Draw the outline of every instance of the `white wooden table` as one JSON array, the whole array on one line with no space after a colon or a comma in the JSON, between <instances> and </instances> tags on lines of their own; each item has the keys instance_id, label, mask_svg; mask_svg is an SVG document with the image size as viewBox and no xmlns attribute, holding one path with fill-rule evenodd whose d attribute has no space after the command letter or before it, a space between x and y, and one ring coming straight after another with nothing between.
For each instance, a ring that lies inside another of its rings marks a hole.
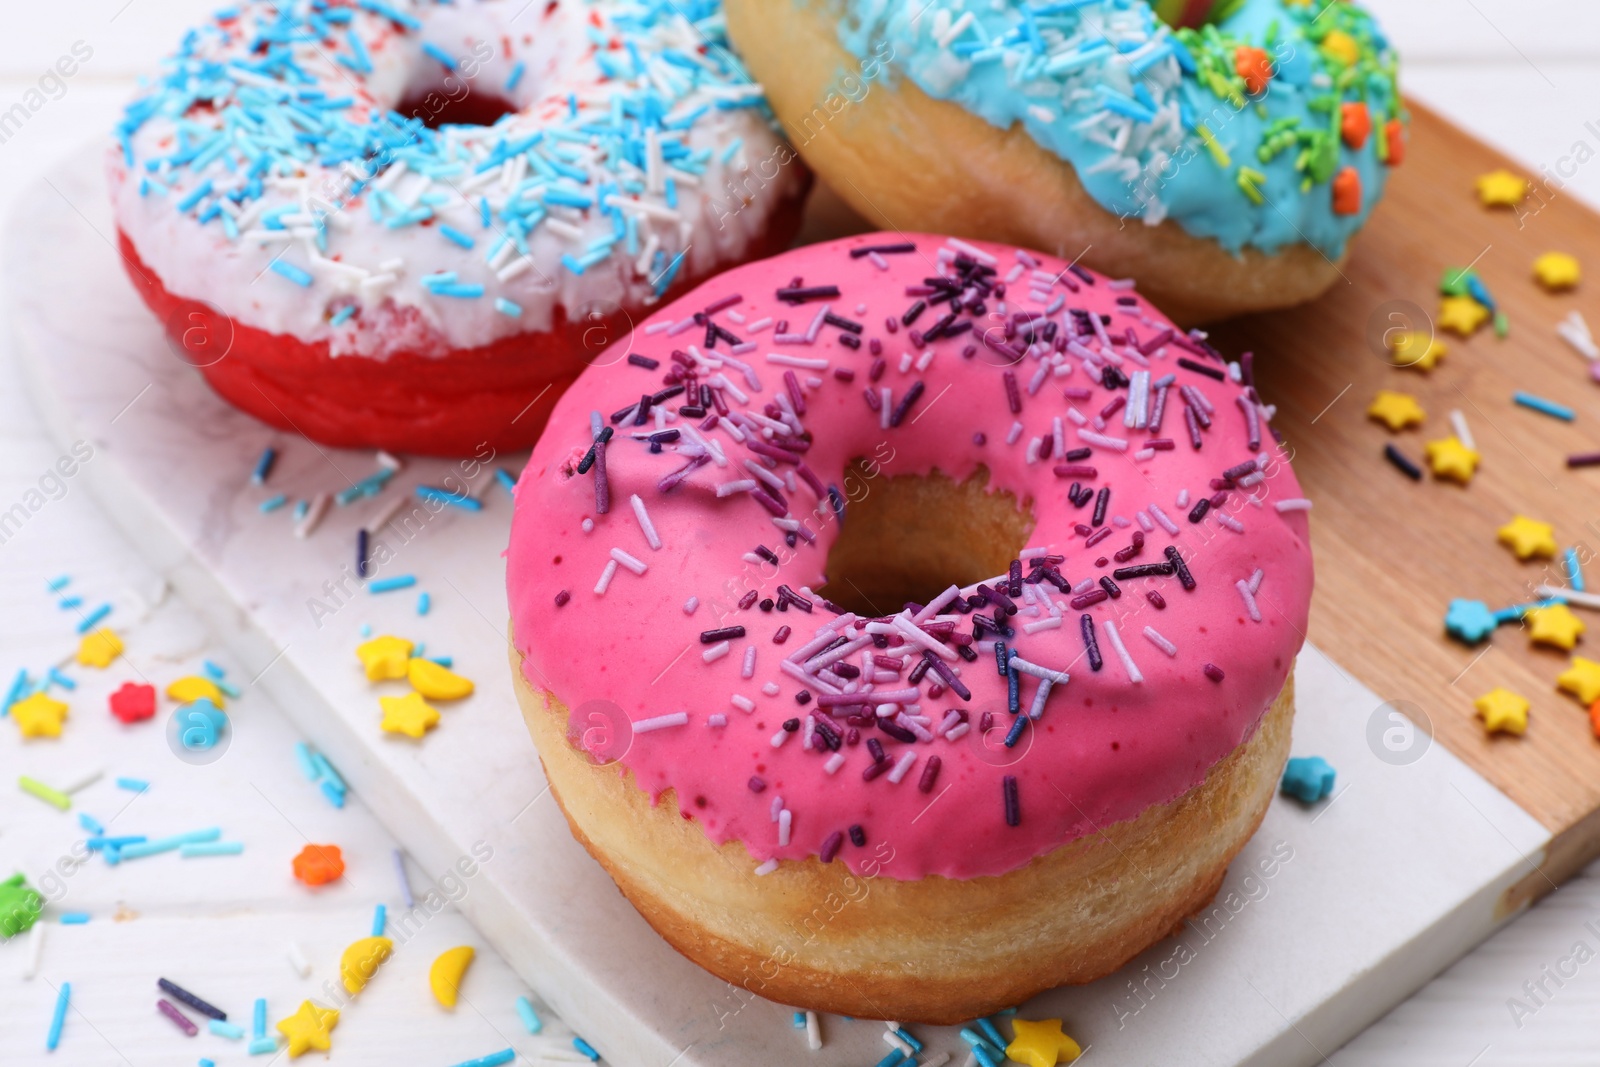
<instances>
[{"instance_id":1,"label":"white wooden table","mask_svg":"<svg viewBox=\"0 0 1600 1067\"><path fill-rule=\"evenodd\" d=\"M58 782L103 766L108 778L79 794L77 806L132 832L167 832L214 824L247 846L243 856L202 860L155 857L114 873L97 861L65 880L50 912L87 911L89 926L49 926L42 976L74 979L76 992L59 1063L165 1063L207 1056L221 1064L245 1062L243 1048L210 1036L187 1040L153 1011L155 973L164 973L244 1013L255 995L269 996L275 1020L332 974L339 949L368 931L374 902L398 903L388 836L357 799L335 812L293 766L294 732L265 696L247 692L234 717L239 747L221 774L175 760L157 730L123 731L104 713L106 682L129 674L126 666L112 672L71 671L84 684L70 696L77 720L70 745L18 745L14 727L0 721L0 791L20 774ZM1600 962L1576 966L1571 955L1579 941L1598 954L1600 873L1591 871L1533 909L1340 1051L1322 1050L1340 1064L1554 1064L1599 1062ZM1578 140L1600 149L1600 11L1577 0L1384 0L1374 3L1406 57L1408 90L1539 171L1569 155ZM74 646L71 621L44 587L48 577L67 572L86 601L114 600L114 622L130 633L130 665L161 680L195 667L207 654L229 665L188 609L166 597L159 581L79 488L70 488L0 547L0 687L19 668L54 661ZM71 5L15 5L0 36L0 113L22 98L48 66L80 40L94 50L78 74L0 145L0 214L39 174L109 127L135 79L214 3L209 0L77 0ZM399 953L369 996L346 1012L333 1041L344 1063L452 1063L514 1045L532 1062L541 1054L570 1057L569 1033L546 1011L548 1041L530 1038L517 1020L512 1001L527 990L460 917L447 909ZM22 869L35 881L80 835L74 818L19 794L0 792L0 876ZM41 1050L54 992L45 980L21 981L25 944L0 944L0 1064L49 1062ZM58 455L17 390L9 357L0 355L0 507L19 499ZM280 858L306 840L337 842L351 861L347 882L314 895L291 881ZM426 992L426 965L439 950L462 942L481 947L455 1016L440 1012ZM1580 167L1565 188L1600 205L1600 167ZM304 945L317 971L302 981L283 959L290 935ZM132 801L109 780L118 774L150 779L152 790ZM119 909L138 913L137 921L113 921ZM412 867L418 893L428 874Z\"/></svg>"}]
</instances>

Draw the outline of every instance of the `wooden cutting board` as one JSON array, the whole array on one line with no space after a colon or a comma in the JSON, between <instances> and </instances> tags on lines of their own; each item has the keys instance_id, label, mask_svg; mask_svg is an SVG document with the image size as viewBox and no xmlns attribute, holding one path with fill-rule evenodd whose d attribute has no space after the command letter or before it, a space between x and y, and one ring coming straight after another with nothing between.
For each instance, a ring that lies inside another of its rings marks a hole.
<instances>
[{"instance_id":1,"label":"wooden cutting board","mask_svg":"<svg viewBox=\"0 0 1600 1067\"><path fill-rule=\"evenodd\" d=\"M1519 624L1504 625L1485 646L1470 648L1443 636L1443 618L1452 597L1482 600L1495 610L1531 600L1539 583L1566 584L1559 561L1518 562L1495 534L1517 512L1553 525L1557 541L1591 561L1600 545L1600 471L1566 470L1567 454L1600 449L1600 386L1589 377L1589 363L1556 334L1555 324L1576 307L1600 323L1593 280L1566 294L1550 294L1533 281L1532 261L1547 250L1567 251L1600 270L1600 217L1536 173L1530 198L1516 211L1481 207L1473 179L1498 168L1527 171L1414 102L1411 149L1331 292L1311 305L1232 321L1213 330L1213 339L1226 354L1254 350L1262 394L1280 409L1275 422L1293 449L1295 470L1315 505L1311 523L1318 576L1308 637L1347 670L1429 728L1438 740L1496 785L1556 835L1546 860L1517 892L1537 898L1600 853L1600 748L1584 708L1554 685L1569 656L1557 650L1533 646ZM1433 329L1443 271L1472 264L1511 323L1504 340L1486 326L1470 339L1439 333L1449 352L1430 373L1393 366L1381 340L1389 328ZM1416 484L1386 462L1381 451L1389 441L1420 462L1425 441L1450 436L1449 410L1464 412L1483 461L1469 487L1431 478ZM1532 701L1527 734L1519 738L1485 735L1472 701L1499 685ZM1380 388L1416 395L1427 415L1424 425L1395 435L1365 413ZM1578 418L1569 424L1512 404L1519 389L1575 407ZM1575 652L1600 660L1600 617L1579 611L1592 628ZM1579 131L1592 149L1600 147L1599 129Z\"/></svg>"}]
</instances>

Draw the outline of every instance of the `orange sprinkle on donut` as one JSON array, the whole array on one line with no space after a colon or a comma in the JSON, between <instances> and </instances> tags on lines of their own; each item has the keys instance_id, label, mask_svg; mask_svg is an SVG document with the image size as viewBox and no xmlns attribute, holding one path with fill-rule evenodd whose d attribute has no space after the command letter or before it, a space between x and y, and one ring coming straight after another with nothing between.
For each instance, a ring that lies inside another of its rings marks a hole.
<instances>
[{"instance_id":1,"label":"orange sprinkle on donut","mask_svg":"<svg viewBox=\"0 0 1600 1067\"><path fill-rule=\"evenodd\" d=\"M1360 213L1362 198L1362 188L1360 175L1354 166L1346 166L1337 174L1332 183L1333 212L1339 215L1354 215Z\"/></svg>"},{"instance_id":2,"label":"orange sprinkle on donut","mask_svg":"<svg viewBox=\"0 0 1600 1067\"><path fill-rule=\"evenodd\" d=\"M1391 166L1398 166L1404 161L1406 149L1406 129L1399 119L1389 120L1385 127L1385 135L1387 146L1387 163Z\"/></svg>"},{"instance_id":3,"label":"orange sprinkle on donut","mask_svg":"<svg viewBox=\"0 0 1600 1067\"><path fill-rule=\"evenodd\" d=\"M1372 124L1368 108L1364 102L1355 101L1342 104L1341 127L1341 135L1345 144L1353 149L1359 150L1364 146L1372 130Z\"/></svg>"},{"instance_id":4,"label":"orange sprinkle on donut","mask_svg":"<svg viewBox=\"0 0 1600 1067\"><path fill-rule=\"evenodd\" d=\"M1270 58L1264 49L1240 45L1235 52L1235 72L1245 80L1247 92L1252 96L1259 95L1264 92L1273 74Z\"/></svg>"}]
</instances>

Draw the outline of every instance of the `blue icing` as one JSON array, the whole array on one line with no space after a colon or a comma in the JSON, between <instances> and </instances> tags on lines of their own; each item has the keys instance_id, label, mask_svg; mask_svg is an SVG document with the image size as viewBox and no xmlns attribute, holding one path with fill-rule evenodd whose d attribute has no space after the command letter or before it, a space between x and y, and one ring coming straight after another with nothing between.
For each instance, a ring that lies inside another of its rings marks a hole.
<instances>
[{"instance_id":1,"label":"blue icing","mask_svg":"<svg viewBox=\"0 0 1600 1067\"><path fill-rule=\"evenodd\" d=\"M1372 18L1351 3L1306 5L1276 0L1246 0L1214 26L1173 32L1140 0L1043 0L997 3L980 0L847 0L839 31L842 45L860 59L892 49L889 65L932 97L956 103L1000 128L1020 124L1035 141L1072 165L1088 193L1109 212L1155 224L1169 217L1195 236L1214 239L1231 253L1251 246L1270 254L1302 241L1337 259L1381 197L1388 165L1380 157L1385 122L1399 115L1393 52ZM1246 98L1233 68L1234 50L1241 45L1262 47L1274 61L1274 76L1261 96ZM1337 137L1337 104L1364 100L1371 114L1372 133L1358 150ZM1359 174L1362 203L1355 214L1334 214L1331 178L1347 167ZM1330 31L1346 35L1362 56L1353 68L1326 56L1317 43ZM1225 162L1208 146L1200 128L1209 130Z\"/></svg>"}]
</instances>

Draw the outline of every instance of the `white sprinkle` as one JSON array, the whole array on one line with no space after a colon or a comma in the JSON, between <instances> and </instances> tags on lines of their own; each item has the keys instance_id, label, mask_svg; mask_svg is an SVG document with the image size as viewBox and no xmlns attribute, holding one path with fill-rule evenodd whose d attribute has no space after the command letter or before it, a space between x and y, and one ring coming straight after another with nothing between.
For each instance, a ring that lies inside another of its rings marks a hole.
<instances>
[{"instance_id":1,"label":"white sprinkle","mask_svg":"<svg viewBox=\"0 0 1600 1067\"><path fill-rule=\"evenodd\" d=\"M788 847L791 838L792 814L786 807L780 812L778 822L778 847Z\"/></svg>"},{"instance_id":2,"label":"white sprinkle","mask_svg":"<svg viewBox=\"0 0 1600 1067\"><path fill-rule=\"evenodd\" d=\"M1549 585L1540 585L1535 591L1538 596L1545 598L1555 598L1582 607L1593 610L1600 610L1600 594L1592 592L1577 591L1569 588Z\"/></svg>"},{"instance_id":3,"label":"white sprinkle","mask_svg":"<svg viewBox=\"0 0 1600 1067\"><path fill-rule=\"evenodd\" d=\"M985 266L994 266L998 262L994 256L972 245L957 238L951 237L946 241L952 248L964 253Z\"/></svg>"},{"instance_id":4,"label":"white sprinkle","mask_svg":"<svg viewBox=\"0 0 1600 1067\"><path fill-rule=\"evenodd\" d=\"M772 736L770 740L771 747L775 749L780 748L789 738L790 732L780 727Z\"/></svg>"},{"instance_id":5,"label":"white sprinkle","mask_svg":"<svg viewBox=\"0 0 1600 1067\"><path fill-rule=\"evenodd\" d=\"M1152 503L1147 507L1149 512L1159 525L1170 535L1176 536L1180 533L1179 529L1156 504Z\"/></svg>"},{"instance_id":6,"label":"white sprinkle","mask_svg":"<svg viewBox=\"0 0 1600 1067\"><path fill-rule=\"evenodd\" d=\"M67 783L58 787L60 792L67 794L74 794L91 785L104 776L104 768L96 768L84 772Z\"/></svg>"},{"instance_id":7,"label":"white sprinkle","mask_svg":"<svg viewBox=\"0 0 1600 1067\"><path fill-rule=\"evenodd\" d=\"M1180 490L1175 499L1175 506L1180 509L1188 509L1190 497L1187 488Z\"/></svg>"},{"instance_id":8,"label":"white sprinkle","mask_svg":"<svg viewBox=\"0 0 1600 1067\"><path fill-rule=\"evenodd\" d=\"M741 670L741 676L746 679L752 678L755 672L756 657L757 651L755 644L751 644L746 647Z\"/></svg>"},{"instance_id":9,"label":"white sprinkle","mask_svg":"<svg viewBox=\"0 0 1600 1067\"><path fill-rule=\"evenodd\" d=\"M881 271L886 271L890 270L890 264L882 255L875 251L869 253L868 258L871 263Z\"/></svg>"},{"instance_id":10,"label":"white sprinkle","mask_svg":"<svg viewBox=\"0 0 1600 1067\"><path fill-rule=\"evenodd\" d=\"M917 372L923 372L927 370L934 358L935 352L933 348L928 348L919 356L915 364Z\"/></svg>"},{"instance_id":11,"label":"white sprinkle","mask_svg":"<svg viewBox=\"0 0 1600 1067\"><path fill-rule=\"evenodd\" d=\"M30 933L26 961L22 971L22 977L26 980L32 980L38 973L41 962L46 923L41 919L35 921Z\"/></svg>"},{"instance_id":12,"label":"white sprinkle","mask_svg":"<svg viewBox=\"0 0 1600 1067\"><path fill-rule=\"evenodd\" d=\"M1034 437L1030 439L1025 451L1025 463L1032 464L1037 462L1042 444L1042 438L1038 437Z\"/></svg>"},{"instance_id":13,"label":"white sprinkle","mask_svg":"<svg viewBox=\"0 0 1600 1067\"><path fill-rule=\"evenodd\" d=\"M617 570L618 565L615 559L608 560L593 591L598 595L604 595Z\"/></svg>"},{"instance_id":14,"label":"white sprinkle","mask_svg":"<svg viewBox=\"0 0 1600 1067\"><path fill-rule=\"evenodd\" d=\"M1128 440L1109 436L1085 429L1080 428L1076 431L1079 439L1089 444L1110 450L1119 451L1126 451L1128 447Z\"/></svg>"},{"instance_id":15,"label":"white sprinkle","mask_svg":"<svg viewBox=\"0 0 1600 1067\"><path fill-rule=\"evenodd\" d=\"M1253 593L1246 580L1239 580L1235 584L1244 602L1247 612L1254 622L1262 622L1262 616Z\"/></svg>"},{"instance_id":16,"label":"white sprinkle","mask_svg":"<svg viewBox=\"0 0 1600 1067\"><path fill-rule=\"evenodd\" d=\"M1142 530L1147 533L1153 531L1155 524L1146 511L1142 510L1135 513L1135 517Z\"/></svg>"},{"instance_id":17,"label":"white sprinkle","mask_svg":"<svg viewBox=\"0 0 1600 1067\"><path fill-rule=\"evenodd\" d=\"M1457 438L1464 447L1470 450L1475 450L1475 440L1468 426L1463 413L1458 409L1450 411L1449 418Z\"/></svg>"},{"instance_id":18,"label":"white sprinkle","mask_svg":"<svg viewBox=\"0 0 1600 1067\"><path fill-rule=\"evenodd\" d=\"M880 386L880 429L889 429L892 416L892 391L890 386Z\"/></svg>"},{"instance_id":19,"label":"white sprinkle","mask_svg":"<svg viewBox=\"0 0 1600 1067\"><path fill-rule=\"evenodd\" d=\"M375 534L388 524L400 510L408 504L409 500L405 495L396 494L384 504L364 526L369 535Z\"/></svg>"},{"instance_id":20,"label":"white sprinkle","mask_svg":"<svg viewBox=\"0 0 1600 1067\"><path fill-rule=\"evenodd\" d=\"M902 352L898 366L899 372L903 374L908 372L911 368L913 364L913 358L910 352Z\"/></svg>"},{"instance_id":21,"label":"white sprinkle","mask_svg":"<svg viewBox=\"0 0 1600 1067\"><path fill-rule=\"evenodd\" d=\"M942 611L960 595L960 590L958 586L952 585L930 601L913 617L912 621L918 624L925 622ZM1022 558L1029 558L1025 550Z\"/></svg>"},{"instance_id":22,"label":"white sprinkle","mask_svg":"<svg viewBox=\"0 0 1600 1067\"><path fill-rule=\"evenodd\" d=\"M842 752L836 752L828 757L824 764L824 768L825 772L831 775L836 773L842 767L846 760L846 755Z\"/></svg>"},{"instance_id":23,"label":"white sprinkle","mask_svg":"<svg viewBox=\"0 0 1600 1067\"><path fill-rule=\"evenodd\" d=\"M774 320L769 316L754 321L748 324L746 332L752 334L761 332L771 326Z\"/></svg>"},{"instance_id":24,"label":"white sprinkle","mask_svg":"<svg viewBox=\"0 0 1600 1067\"><path fill-rule=\"evenodd\" d=\"M707 727L724 728L727 724L727 718L725 714L719 713L715 713L707 716Z\"/></svg>"},{"instance_id":25,"label":"white sprinkle","mask_svg":"<svg viewBox=\"0 0 1600 1067\"><path fill-rule=\"evenodd\" d=\"M730 703L747 714L753 712L755 708L755 703L751 699L740 694L735 693L730 698Z\"/></svg>"},{"instance_id":26,"label":"white sprinkle","mask_svg":"<svg viewBox=\"0 0 1600 1067\"><path fill-rule=\"evenodd\" d=\"M1175 645L1150 626L1146 626L1143 631L1144 636L1170 657L1176 656L1178 650Z\"/></svg>"},{"instance_id":27,"label":"white sprinkle","mask_svg":"<svg viewBox=\"0 0 1600 1067\"><path fill-rule=\"evenodd\" d=\"M1023 624L1024 633L1032 634L1043 631L1058 628L1062 625L1062 619L1058 616Z\"/></svg>"},{"instance_id":28,"label":"white sprinkle","mask_svg":"<svg viewBox=\"0 0 1600 1067\"><path fill-rule=\"evenodd\" d=\"M645 574L648 566L640 560L618 547L613 547L610 552L611 558L637 575Z\"/></svg>"},{"instance_id":29,"label":"white sprinkle","mask_svg":"<svg viewBox=\"0 0 1600 1067\"><path fill-rule=\"evenodd\" d=\"M1024 429L1023 424L1019 421L1014 421L1007 434L1006 441L1006 445L1014 445L1022 434Z\"/></svg>"},{"instance_id":30,"label":"white sprinkle","mask_svg":"<svg viewBox=\"0 0 1600 1067\"><path fill-rule=\"evenodd\" d=\"M817 1014L813 1011L806 1011L805 1018L808 1048L813 1051L822 1049L822 1043L819 1020ZM877 256L876 252L871 255Z\"/></svg>"},{"instance_id":31,"label":"white sprinkle","mask_svg":"<svg viewBox=\"0 0 1600 1067\"><path fill-rule=\"evenodd\" d=\"M1219 510L1214 512L1216 519L1218 525L1231 530L1236 533L1244 533L1244 526L1234 517Z\"/></svg>"},{"instance_id":32,"label":"white sprinkle","mask_svg":"<svg viewBox=\"0 0 1600 1067\"><path fill-rule=\"evenodd\" d=\"M586 533L591 533L595 527L595 524L592 518L586 517L581 522L581 529Z\"/></svg>"},{"instance_id":33,"label":"white sprinkle","mask_svg":"<svg viewBox=\"0 0 1600 1067\"><path fill-rule=\"evenodd\" d=\"M704 662L709 663L721 658L730 652L731 645L730 641L724 640L706 649L702 654L702 658Z\"/></svg>"},{"instance_id":34,"label":"white sprinkle","mask_svg":"<svg viewBox=\"0 0 1600 1067\"><path fill-rule=\"evenodd\" d=\"M1058 671L1044 667L1023 659L1013 653L1010 657L1009 662L1018 672L1055 684L1064 684L1071 678L1065 670Z\"/></svg>"},{"instance_id":35,"label":"white sprinkle","mask_svg":"<svg viewBox=\"0 0 1600 1067\"><path fill-rule=\"evenodd\" d=\"M312 968L303 951L297 942L291 941L288 946L287 955L292 968L303 978L310 976Z\"/></svg>"},{"instance_id":36,"label":"white sprinkle","mask_svg":"<svg viewBox=\"0 0 1600 1067\"><path fill-rule=\"evenodd\" d=\"M644 534L646 541L653 550L659 550L662 546L662 542L641 498L638 494L632 494L630 500L636 518Z\"/></svg>"},{"instance_id":37,"label":"white sprinkle","mask_svg":"<svg viewBox=\"0 0 1600 1067\"><path fill-rule=\"evenodd\" d=\"M781 353L766 353L766 359L769 363L796 368L816 370L826 370L830 365L830 361L826 359L793 356Z\"/></svg>"},{"instance_id":38,"label":"white sprinkle","mask_svg":"<svg viewBox=\"0 0 1600 1067\"><path fill-rule=\"evenodd\" d=\"M1306 512L1312 510L1312 501L1306 498L1289 498L1275 503L1274 507L1279 513L1294 512Z\"/></svg>"},{"instance_id":39,"label":"white sprinkle","mask_svg":"<svg viewBox=\"0 0 1600 1067\"><path fill-rule=\"evenodd\" d=\"M684 613L687 615L692 615L698 607L699 601L697 596L690 596L683 606Z\"/></svg>"},{"instance_id":40,"label":"white sprinkle","mask_svg":"<svg viewBox=\"0 0 1600 1067\"><path fill-rule=\"evenodd\" d=\"M637 721L632 724L633 733L649 732L670 727L687 725L688 721L688 712L676 712L653 717Z\"/></svg>"},{"instance_id":41,"label":"white sprinkle","mask_svg":"<svg viewBox=\"0 0 1600 1067\"><path fill-rule=\"evenodd\" d=\"M887 1029L883 1036L886 1043L895 1048L908 1057L914 1056L914 1048L897 1033L898 1024L893 1022L886 1023ZM966 17L971 17L969 12Z\"/></svg>"},{"instance_id":42,"label":"white sprinkle","mask_svg":"<svg viewBox=\"0 0 1600 1067\"><path fill-rule=\"evenodd\" d=\"M1250 590L1252 594L1258 592L1264 576L1264 570L1259 568L1253 574L1248 582Z\"/></svg>"},{"instance_id":43,"label":"white sprinkle","mask_svg":"<svg viewBox=\"0 0 1600 1067\"><path fill-rule=\"evenodd\" d=\"M899 759L891 770L885 776L890 783L897 784L903 779L917 759L917 753L913 751L907 751Z\"/></svg>"},{"instance_id":44,"label":"white sprinkle","mask_svg":"<svg viewBox=\"0 0 1600 1067\"><path fill-rule=\"evenodd\" d=\"M1047 700L1053 686L1052 680L1046 678L1040 679L1028 714L1029 718L1036 721L1041 717Z\"/></svg>"},{"instance_id":45,"label":"white sprinkle","mask_svg":"<svg viewBox=\"0 0 1600 1067\"><path fill-rule=\"evenodd\" d=\"M757 867L754 872L756 876L765 876L775 871L778 867L778 860L774 858L764 862Z\"/></svg>"},{"instance_id":46,"label":"white sprinkle","mask_svg":"<svg viewBox=\"0 0 1600 1067\"><path fill-rule=\"evenodd\" d=\"M1108 642L1112 647L1125 670L1132 684L1142 684L1143 676L1124 645L1113 620L1105 619L1102 625Z\"/></svg>"},{"instance_id":47,"label":"white sprinkle","mask_svg":"<svg viewBox=\"0 0 1600 1067\"><path fill-rule=\"evenodd\" d=\"M894 617L893 624L906 638L947 660L953 661L958 658L956 653L948 646L932 638L914 624L903 613Z\"/></svg>"},{"instance_id":48,"label":"white sprinkle","mask_svg":"<svg viewBox=\"0 0 1600 1067\"><path fill-rule=\"evenodd\" d=\"M1053 456L1062 457L1066 451L1064 425L1061 416L1054 416L1052 423Z\"/></svg>"},{"instance_id":49,"label":"white sprinkle","mask_svg":"<svg viewBox=\"0 0 1600 1067\"><path fill-rule=\"evenodd\" d=\"M966 734L970 730L971 722L961 722L947 731L945 735L946 739L953 742Z\"/></svg>"},{"instance_id":50,"label":"white sprinkle","mask_svg":"<svg viewBox=\"0 0 1600 1067\"><path fill-rule=\"evenodd\" d=\"M305 539L315 530L329 509L332 497L328 492L320 492L313 498L304 517L296 525L292 534L298 539ZM396 505L405 503L405 498L398 496L388 504Z\"/></svg>"}]
</instances>

